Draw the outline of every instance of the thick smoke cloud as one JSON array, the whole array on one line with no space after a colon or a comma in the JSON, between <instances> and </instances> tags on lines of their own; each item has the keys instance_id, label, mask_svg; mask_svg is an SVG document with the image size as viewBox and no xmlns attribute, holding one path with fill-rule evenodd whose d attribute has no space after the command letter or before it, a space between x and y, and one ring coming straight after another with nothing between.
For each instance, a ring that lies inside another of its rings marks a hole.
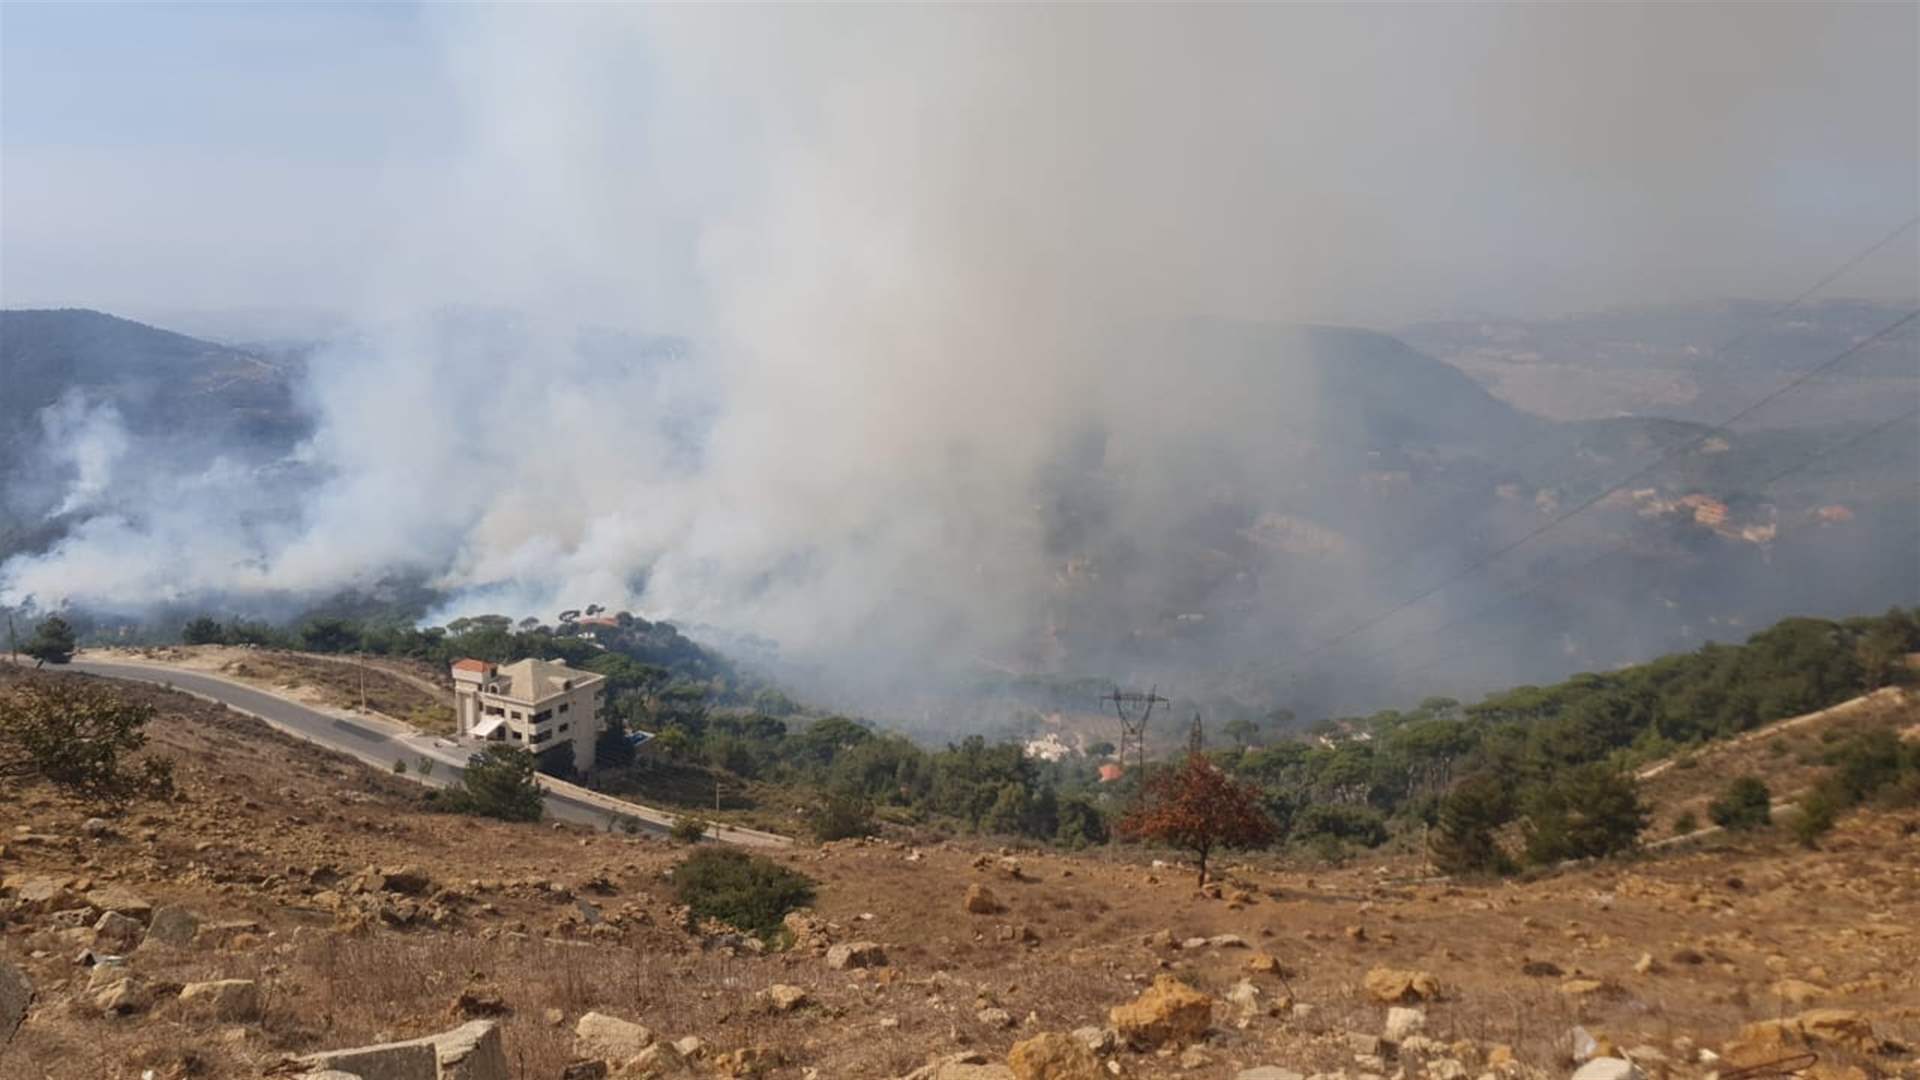
<instances>
[{"instance_id":1,"label":"thick smoke cloud","mask_svg":"<svg viewBox=\"0 0 1920 1080\"><path fill-rule=\"evenodd\" d=\"M1229 501L1273 508L1242 530L1290 558L1313 554L1311 580L1272 581L1242 602L1267 606L1263 634L1295 603L1375 604L1362 520L1332 531L1278 512L1321 482L1332 431L1273 403L1317 400L1315 367L1282 352L1250 398L1231 370L1197 370L1150 342L1183 319L1387 323L1444 304L1531 310L1785 288L1912 207L1915 129L1913 9L1589 7L1582 8L1184 7L653 9L495 7L436 11L446 71L467 111L458 160L359 266L358 335L312 357L303 394L317 427L291 463L216 468L114 495L112 419L68 404L57 417L78 467L67 511L91 513L63 545L4 568L7 595L112 607L204 596L244 606L416 573L457 597L446 612L542 613L595 601L775 640L788 660L871 676L976 665L1044 669L1091 546L1131 543L1134 571L1106 581L1115 638L1174 619L1162 557L1188 522ZM1077 519L1093 536L1062 536L1046 505L1064 467L1097 506ZM674 336L641 349L596 347L592 325ZM1852 201L1888 215L1826 212L1838 168ZM1274 644L1269 634L1225 650L1249 661Z\"/></svg>"}]
</instances>

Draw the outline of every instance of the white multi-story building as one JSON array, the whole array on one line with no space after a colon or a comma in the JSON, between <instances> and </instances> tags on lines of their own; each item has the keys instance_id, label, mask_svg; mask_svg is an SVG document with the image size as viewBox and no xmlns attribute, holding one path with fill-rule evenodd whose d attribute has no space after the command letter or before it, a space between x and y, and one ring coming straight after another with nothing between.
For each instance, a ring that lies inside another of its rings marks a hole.
<instances>
[{"instance_id":1,"label":"white multi-story building","mask_svg":"<svg viewBox=\"0 0 1920 1080\"><path fill-rule=\"evenodd\" d=\"M466 738L504 742L539 754L562 744L572 745L574 769L584 773L593 766L605 676L570 668L565 662L528 659L505 665L464 658L452 664L459 735Z\"/></svg>"}]
</instances>

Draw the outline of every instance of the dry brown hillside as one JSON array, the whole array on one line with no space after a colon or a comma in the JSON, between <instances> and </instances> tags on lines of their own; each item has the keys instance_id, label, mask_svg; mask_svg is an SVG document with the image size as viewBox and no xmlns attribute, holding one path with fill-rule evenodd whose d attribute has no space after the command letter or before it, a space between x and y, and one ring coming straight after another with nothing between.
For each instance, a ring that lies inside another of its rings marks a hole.
<instances>
[{"instance_id":1,"label":"dry brown hillside","mask_svg":"<svg viewBox=\"0 0 1920 1080\"><path fill-rule=\"evenodd\" d=\"M416 788L179 694L127 686L160 707L150 750L178 761L178 801L137 803L110 817L37 781L8 791L0 807L0 955L25 969L40 995L14 1042L0 1053L0 1078L259 1077L296 1054L439 1031L472 1014L499 1018L513 1077L554 1080L581 1055L574 1028L591 1011L642 1023L665 1040L700 1039L688 1073L855 1079L902 1076L934 1060L975 1051L988 1065L936 1074L989 1080L1016 1041L1109 1023L1109 1012L1169 974L1213 998L1207 1031L1191 1045L1102 1052L1099 1076L1229 1078L1258 1066L1352 1077L1562 1077L1573 1068L1568 1030L1578 1023L1658 1076L1729 1075L1700 1051L1758 1055L1798 1043L1761 1032L1732 1047L1743 1025L1820 1009L1839 1010L1789 1031L1811 1034L1822 1080L1920 1074L1920 813L1850 816L1817 852L1766 832L1646 861L1598 865L1523 884L1408 883L1411 866L1363 865L1331 872L1231 865L1220 888L1197 891L1191 873L1131 849L1086 856L895 838L788 850L773 856L819 880L818 901L796 947L761 953L714 927L689 928L666 875L685 852L662 841L435 815L421 809ZM220 1011L180 989L210 979L253 980L260 1008ZM822 951L859 940L881 945L885 964L836 970ZM1381 1043L1394 990L1418 1011ZM82 963L138 939L122 969ZM804 992L800 1003L780 1009L765 994L777 984ZM971 914L962 902L974 884L993 894ZM75 677L0 670L0 682ZM1375 969L1429 973L1393 987ZM103 918L124 908L136 927Z\"/></svg>"}]
</instances>

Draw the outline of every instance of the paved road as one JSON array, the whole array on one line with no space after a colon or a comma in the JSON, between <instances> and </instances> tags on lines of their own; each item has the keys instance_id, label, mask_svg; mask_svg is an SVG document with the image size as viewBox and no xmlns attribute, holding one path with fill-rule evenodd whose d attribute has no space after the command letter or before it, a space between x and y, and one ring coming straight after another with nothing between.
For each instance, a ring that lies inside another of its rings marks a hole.
<instances>
[{"instance_id":1,"label":"paved road","mask_svg":"<svg viewBox=\"0 0 1920 1080\"><path fill-rule=\"evenodd\" d=\"M166 685L224 704L253 716L289 734L350 755L378 768L390 769L395 760L406 760L411 768L423 755L437 763L429 783L440 785L455 782L474 751L447 740L420 735L371 718L350 720L314 710L282 697L216 677L178 669L91 660L76 658L67 668L92 675ZM571 796L549 791L546 795L547 812L553 819L604 828L609 810ZM667 824L632 815L649 832L666 833Z\"/></svg>"}]
</instances>

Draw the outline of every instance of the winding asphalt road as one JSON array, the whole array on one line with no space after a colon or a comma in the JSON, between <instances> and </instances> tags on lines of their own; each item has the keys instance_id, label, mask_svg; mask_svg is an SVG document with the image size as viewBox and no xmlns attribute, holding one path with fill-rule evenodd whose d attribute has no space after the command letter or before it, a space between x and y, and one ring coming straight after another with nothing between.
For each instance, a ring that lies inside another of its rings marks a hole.
<instances>
[{"instance_id":1,"label":"winding asphalt road","mask_svg":"<svg viewBox=\"0 0 1920 1080\"><path fill-rule=\"evenodd\" d=\"M390 769L395 760L406 760L411 768L422 756L436 761L432 777L420 777L416 769L411 778L441 787L457 781L468 759L477 751L449 740L423 735L402 726L370 717L349 719L324 713L284 698L219 677L163 666L90 660L81 655L65 666L70 670L97 676L162 685L226 705L291 735L349 755L377 768ZM611 808L583 798L549 789L544 797L550 818L604 829ZM663 835L671 825L671 815L634 805L624 816L636 820L644 831ZM717 839L753 843L758 839L739 840L745 831L725 829L714 832Z\"/></svg>"}]
</instances>

